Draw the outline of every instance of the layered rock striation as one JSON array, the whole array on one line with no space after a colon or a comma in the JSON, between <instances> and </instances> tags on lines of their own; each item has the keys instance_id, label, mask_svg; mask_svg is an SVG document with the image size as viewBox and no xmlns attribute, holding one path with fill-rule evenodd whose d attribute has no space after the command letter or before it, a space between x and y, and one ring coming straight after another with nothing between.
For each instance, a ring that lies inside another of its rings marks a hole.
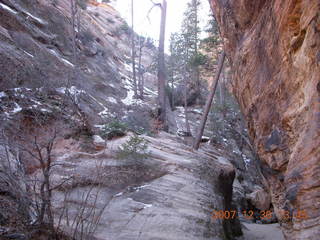
<instances>
[{"instance_id":1,"label":"layered rock striation","mask_svg":"<svg viewBox=\"0 0 320 240\"><path fill-rule=\"evenodd\" d=\"M232 65L233 74L232 89L240 104L247 121L250 135L256 149L260 157L264 175L268 181L275 211L287 239L318 239L320 229L320 106L320 2L316 0L269 1L261 0L254 1L244 0L239 1L231 0L210 0L211 6L218 22L228 58Z\"/></svg>"}]
</instances>

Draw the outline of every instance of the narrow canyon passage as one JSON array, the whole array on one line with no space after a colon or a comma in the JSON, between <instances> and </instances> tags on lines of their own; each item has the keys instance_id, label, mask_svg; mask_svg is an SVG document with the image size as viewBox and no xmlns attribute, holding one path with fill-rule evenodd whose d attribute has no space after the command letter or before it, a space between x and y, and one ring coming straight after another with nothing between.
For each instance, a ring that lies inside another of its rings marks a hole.
<instances>
[{"instance_id":1,"label":"narrow canyon passage","mask_svg":"<svg viewBox=\"0 0 320 240\"><path fill-rule=\"evenodd\" d=\"M320 114L320 0L241 0L183 0L179 1L159 0L0 0L0 240L234 240L302 240L318 240L320 233ZM207 116L202 134L200 123ZM200 140L200 149L195 148L196 138Z\"/></svg>"}]
</instances>

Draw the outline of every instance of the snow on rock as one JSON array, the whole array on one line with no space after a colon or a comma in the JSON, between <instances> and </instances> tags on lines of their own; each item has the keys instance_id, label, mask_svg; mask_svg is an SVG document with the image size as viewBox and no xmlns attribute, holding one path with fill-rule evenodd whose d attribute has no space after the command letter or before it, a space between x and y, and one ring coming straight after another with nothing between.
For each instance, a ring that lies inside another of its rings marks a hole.
<instances>
[{"instance_id":1,"label":"snow on rock","mask_svg":"<svg viewBox=\"0 0 320 240\"><path fill-rule=\"evenodd\" d=\"M18 12L14 10L10 7L2 3L0 3L0 8L1 8L13 14L17 14Z\"/></svg>"},{"instance_id":2,"label":"snow on rock","mask_svg":"<svg viewBox=\"0 0 320 240\"><path fill-rule=\"evenodd\" d=\"M53 111L46 109L42 108L40 109L42 112L46 112L51 113Z\"/></svg>"},{"instance_id":3,"label":"snow on rock","mask_svg":"<svg viewBox=\"0 0 320 240\"><path fill-rule=\"evenodd\" d=\"M133 90L129 90L127 93L127 97L121 101L126 105L130 105L134 103L134 100L133 95L134 97L134 92Z\"/></svg>"},{"instance_id":4,"label":"snow on rock","mask_svg":"<svg viewBox=\"0 0 320 240\"><path fill-rule=\"evenodd\" d=\"M8 95L4 92L0 92L0 98L3 98L7 96Z\"/></svg>"},{"instance_id":5,"label":"snow on rock","mask_svg":"<svg viewBox=\"0 0 320 240\"><path fill-rule=\"evenodd\" d=\"M244 161L246 169L248 169L248 165L250 164L251 160L248 158L247 158L245 154L242 154L242 157Z\"/></svg>"},{"instance_id":6,"label":"snow on rock","mask_svg":"<svg viewBox=\"0 0 320 240\"><path fill-rule=\"evenodd\" d=\"M137 186L139 187L134 187L134 190L137 191L138 191L146 187L151 186L150 184L145 184L147 185Z\"/></svg>"},{"instance_id":7,"label":"snow on rock","mask_svg":"<svg viewBox=\"0 0 320 240\"><path fill-rule=\"evenodd\" d=\"M26 51L24 49L23 52L29 56L29 57L34 58L34 56Z\"/></svg>"},{"instance_id":8,"label":"snow on rock","mask_svg":"<svg viewBox=\"0 0 320 240\"><path fill-rule=\"evenodd\" d=\"M56 89L56 91L58 91L60 93L65 94L67 90L69 91L71 95L78 95L82 93L85 93L85 91L80 89L76 89L78 88L74 86L69 87L71 88L61 87Z\"/></svg>"},{"instance_id":9,"label":"snow on rock","mask_svg":"<svg viewBox=\"0 0 320 240\"><path fill-rule=\"evenodd\" d=\"M152 204L144 204L144 208L149 208L153 206Z\"/></svg>"},{"instance_id":10,"label":"snow on rock","mask_svg":"<svg viewBox=\"0 0 320 240\"><path fill-rule=\"evenodd\" d=\"M115 197L119 197L123 195L123 192L120 192L114 195Z\"/></svg>"},{"instance_id":11,"label":"snow on rock","mask_svg":"<svg viewBox=\"0 0 320 240\"><path fill-rule=\"evenodd\" d=\"M117 100L116 99L112 97L108 97L107 100L108 101L112 103L113 103L117 104Z\"/></svg>"},{"instance_id":12,"label":"snow on rock","mask_svg":"<svg viewBox=\"0 0 320 240\"><path fill-rule=\"evenodd\" d=\"M20 112L22 109L16 102L14 102L15 106L15 107L12 112L13 114L16 113Z\"/></svg>"},{"instance_id":13,"label":"snow on rock","mask_svg":"<svg viewBox=\"0 0 320 240\"><path fill-rule=\"evenodd\" d=\"M134 91L130 89L128 89L127 96L126 98L121 100L123 104L128 106L130 105L137 104L142 105L143 103L144 102L140 99L134 98Z\"/></svg>"},{"instance_id":14,"label":"snow on rock","mask_svg":"<svg viewBox=\"0 0 320 240\"><path fill-rule=\"evenodd\" d=\"M48 23L43 20L37 17L36 17L30 13L26 11L25 10L25 14L29 15L26 17L28 18L26 19L31 18L37 22L43 25L46 25Z\"/></svg>"},{"instance_id":15,"label":"snow on rock","mask_svg":"<svg viewBox=\"0 0 320 240\"><path fill-rule=\"evenodd\" d=\"M95 125L94 126L94 127L99 129L103 129L105 125L104 124L100 125L101 124L97 124Z\"/></svg>"},{"instance_id":16,"label":"snow on rock","mask_svg":"<svg viewBox=\"0 0 320 240\"><path fill-rule=\"evenodd\" d=\"M132 66L128 64L124 63L124 67L126 71L131 72L132 72Z\"/></svg>"},{"instance_id":17,"label":"snow on rock","mask_svg":"<svg viewBox=\"0 0 320 240\"><path fill-rule=\"evenodd\" d=\"M50 52L62 62L66 64L67 65L72 66L70 67L74 67L74 64L73 64L69 61L64 58L61 57L55 50L51 49L49 49L49 53Z\"/></svg>"},{"instance_id":18,"label":"snow on rock","mask_svg":"<svg viewBox=\"0 0 320 240\"><path fill-rule=\"evenodd\" d=\"M100 112L97 114L100 115L102 117L109 117L107 116L111 117L114 117L114 114L110 113L108 108L107 107L103 107L104 109Z\"/></svg>"},{"instance_id":19,"label":"snow on rock","mask_svg":"<svg viewBox=\"0 0 320 240\"><path fill-rule=\"evenodd\" d=\"M144 88L144 92L148 94L157 96L158 92L157 94L157 91L153 91L152 89L145 87Z\"/></svg>"}]
</instances>

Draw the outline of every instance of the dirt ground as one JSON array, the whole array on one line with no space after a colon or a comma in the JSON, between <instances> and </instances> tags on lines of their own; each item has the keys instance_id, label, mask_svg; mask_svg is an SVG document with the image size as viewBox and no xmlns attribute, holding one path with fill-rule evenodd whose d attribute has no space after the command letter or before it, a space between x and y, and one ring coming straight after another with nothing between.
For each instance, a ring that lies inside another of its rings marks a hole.
<instances>
[{"instance_id":1,"label":"dirt ground","mask_svg":"<svg viewBox=\"0 0 320 240\"><path fill-rule=\"evenodd\" d=\"M285 239L280 228L279 224L255 224L246 223L242 224L246 227L243 228L244 236L243 240L283 240Z\"/></svg>"}]
</instances>

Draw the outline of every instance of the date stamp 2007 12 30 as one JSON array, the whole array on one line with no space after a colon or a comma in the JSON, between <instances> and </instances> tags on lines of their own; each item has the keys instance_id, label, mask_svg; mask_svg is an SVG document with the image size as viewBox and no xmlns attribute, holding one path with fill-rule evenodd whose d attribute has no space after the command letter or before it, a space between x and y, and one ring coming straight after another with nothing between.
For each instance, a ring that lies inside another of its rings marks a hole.
<instances>
[{"instance_id":1,"label":"date stamp 2007 12 30","mask_svg":"<svg viewBox=\"0 0 320 240\"><path fill-rule=\"evenodd\" d=\"M275 213L274 212L270 210L262 211L257 211L249 210L247 211L242 211L241 213L244 217L248 219L256 219L265 220L272 219ZM235 210L215 210L211 213L211 217L213 220L222 219L232 219L236 218L239 214L241 212L239 212ZM308 215L306 211L304 210L298 210L293 213L289 211L285 210L282 210L278 212L282 217L284 220L288 220L292 218L302 219L300 220L308 219Z\"/></svg>"}]
</instances>

